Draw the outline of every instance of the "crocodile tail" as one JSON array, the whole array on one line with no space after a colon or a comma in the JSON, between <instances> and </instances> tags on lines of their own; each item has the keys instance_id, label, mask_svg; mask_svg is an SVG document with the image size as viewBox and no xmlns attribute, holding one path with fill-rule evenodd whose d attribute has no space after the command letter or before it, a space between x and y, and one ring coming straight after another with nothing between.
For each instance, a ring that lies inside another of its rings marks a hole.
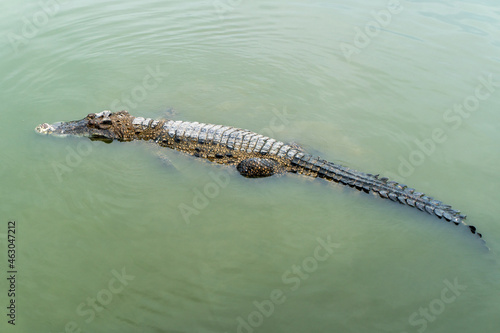
<instances>
[{"instance_id":1,"label":"crocodile tail","mask_svg":"<svg viewBox=\"0 0 500 333\"><path fill-rule=\"evenodd\" d=\"M355 188L360 191L368 193L372 192L377 194L382 198L388 199L420 210L443 219L458 226L462 226L482 239L482 234L476 231L476 227L465 223L466 215L439 201L403 184L391 181L387 178L376 175L364 173L330 162L309 155L298 159L294 159L290 162L297 172L303 173L322 178Z\"/></svg>"}]
</instances>

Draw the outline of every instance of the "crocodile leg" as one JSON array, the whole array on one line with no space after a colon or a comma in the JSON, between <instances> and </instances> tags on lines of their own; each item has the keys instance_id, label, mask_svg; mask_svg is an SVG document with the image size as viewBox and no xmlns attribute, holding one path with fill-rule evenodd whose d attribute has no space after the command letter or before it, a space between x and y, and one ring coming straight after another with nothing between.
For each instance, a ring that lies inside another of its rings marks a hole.
<instances>
[{"instance_id":1,"label":"crocodile leg","mask_svg":"<svg viewBox=\"0 0 500 333\"><path fill-rule=\"evenodd\" d=\"M237 166L237 169L242 176L249 178L259 178L271 176L281 171L280 164L276 161L272 159L264 158L250 158L242 160Z\"/></svg>"}]
</instances>

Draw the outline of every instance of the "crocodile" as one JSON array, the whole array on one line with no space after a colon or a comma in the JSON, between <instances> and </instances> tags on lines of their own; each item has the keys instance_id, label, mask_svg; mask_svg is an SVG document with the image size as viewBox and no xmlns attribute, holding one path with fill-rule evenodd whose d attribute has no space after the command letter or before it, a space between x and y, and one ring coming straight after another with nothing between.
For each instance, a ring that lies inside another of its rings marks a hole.
<instances>
[{"instance_id":1,"label":"crocodile","mask_svg":"<svg viewBox=\"0 0 500 333\"><path fill-rule=\"evenodd\" d=\"M152 142L162 147L168 147L216 163L235 166L242 176L250 178L259 178L290 172L323 179L349 186L363 192L376 194L380 197L412 207L435 216L448 222L453 225L459 226L481 239L483 243L482 236L475 227L466 223L466 215L448 205L412 188L376 174L363 173L309 154L302 148L244 129L228 126L166 119L156 120L150 118L134 117L126 111L112 112L107 110L97 113L92 113L80 120L50 124L44 123L36 127L36 132L58 136L81 136L110 143L114 140L125 142L135 140L143 140Z\"/></svg>"}]
</instances>

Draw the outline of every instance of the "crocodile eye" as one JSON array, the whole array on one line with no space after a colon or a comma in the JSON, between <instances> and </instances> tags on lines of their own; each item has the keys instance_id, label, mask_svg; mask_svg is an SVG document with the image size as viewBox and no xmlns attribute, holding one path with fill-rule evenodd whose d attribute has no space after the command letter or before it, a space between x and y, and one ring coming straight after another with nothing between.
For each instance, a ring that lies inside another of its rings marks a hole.
<instances>
[{"instance_id":1,"label":"crocodile eye","mask_svg":"<svg viewBox=\"0 0 500 333\"><path fill-rule=\"evenodd\" d=\"M96 115L95 113L91 113L87 115L87 118L92 119L94 119Z\"/></svg>"},{"instance_id":2,"label":"crocodile eye","mask_svg":"<svg viewBox=\"0 0 500 333\"><path fill-rule=\"evenodd\" d=\"M112 123L111 119L108 117L106 117L102 119L101 124L107 125L111 125Z\"/></svg>"}]
</instances>

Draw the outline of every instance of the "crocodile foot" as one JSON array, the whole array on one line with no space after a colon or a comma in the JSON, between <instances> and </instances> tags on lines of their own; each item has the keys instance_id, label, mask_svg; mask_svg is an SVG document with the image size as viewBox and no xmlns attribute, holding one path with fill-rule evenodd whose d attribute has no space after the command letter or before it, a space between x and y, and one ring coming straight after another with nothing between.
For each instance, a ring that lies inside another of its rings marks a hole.
<instances>
[{"instance_id":1,"label":"crocodile foot","mask_svg":"<svg viewBox=\"0 0 500 333\"><path fill-rule=\"evenodd\" d=\"M242 161L237 165L237 169L242 176L249 178L259 178L271 176L279 172L281 168L279 163L273 159L255 158L249 158Z\"/></svg>"}]
</instances>

